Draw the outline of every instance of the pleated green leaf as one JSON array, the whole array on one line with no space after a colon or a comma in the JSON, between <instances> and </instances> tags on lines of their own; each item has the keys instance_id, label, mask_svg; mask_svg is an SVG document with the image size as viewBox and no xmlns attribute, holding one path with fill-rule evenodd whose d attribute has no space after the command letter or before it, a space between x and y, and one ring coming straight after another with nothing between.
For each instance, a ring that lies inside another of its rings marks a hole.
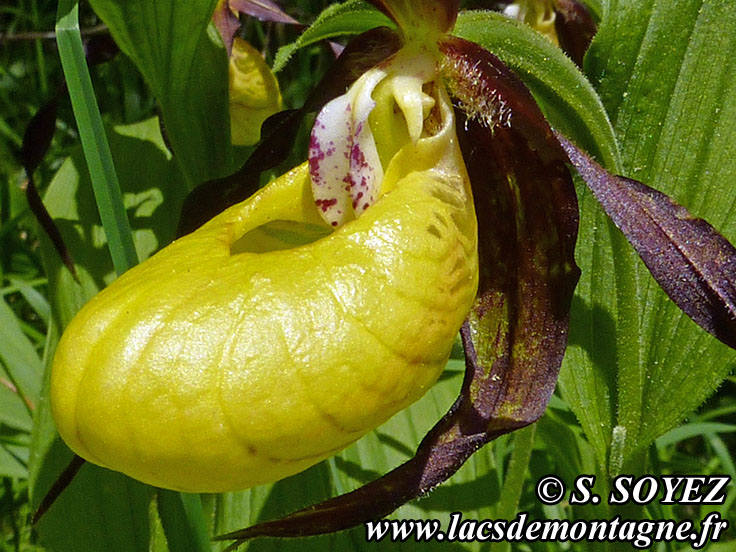
<instances>
[{"instance_id":1,"label":"pleated green leaf","mask_svg":"<svg viewBox=\"0 0 736 552\"><path fill-rule=\"evenodd\" d=\"M186 180L179 184L191 186L227 174L232 164L231 156L228 102L227 54L218 34L209 22L217 0L169 0L152 2L148 0L91 0L91 6L109 27L114 39L124 53L132 59L148 83L160 106L166 132L176 158L183 170Z\"/></svg>"},{"instance_id":2,"label":"pleated green leaf","mask_svg":"<svg viewBox=\"0 0 736 552\"><path fill-rule=\"evenodd\" d=\"M736 239L736 188L733 184L736 171L736 64L732 53L736 50L736 3L714 0L642 1L609 1L602 25L586 59L586 70L610 114L622 152L622 174L646 183L674 198L694 215L708 220L733 243ZM736 353L699 328L667 298L617 230L612 229L589 193L580 201L587 234L580 239L578 252L584 277L579 287L581 306L588 314L586 322L571 336L589 355L577 355L564 386L573 389L576 380L592 370L601 374L605 394L615 385L618 393L609 395L610 408L615 412L616 436L610 470L636 469L636 458L653 440L676 425L714 391L734 366ZM594 389L578 389L579 401L570 401L579 415L597 399Z\"/></svg>"}]
</instances>

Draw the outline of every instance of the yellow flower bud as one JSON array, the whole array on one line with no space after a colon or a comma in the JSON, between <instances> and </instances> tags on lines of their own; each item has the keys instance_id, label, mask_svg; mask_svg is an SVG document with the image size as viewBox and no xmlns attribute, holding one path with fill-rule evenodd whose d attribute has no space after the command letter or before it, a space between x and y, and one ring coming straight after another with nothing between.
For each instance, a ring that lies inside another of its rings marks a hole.
<instances>
[{"instance_id":1,"label":"yellow flower bud","mask_svg":"<svg viewBox=\"0 0 736 552\"><path fill-rule=\"evenodd\" d=\"M236 37L233 42L229 65L229 98L232 142L236 145L251 145L259 142L262 123L281 108L281 96L277 80L260 53L244 40Z\"/></svg>"}]
</instances>

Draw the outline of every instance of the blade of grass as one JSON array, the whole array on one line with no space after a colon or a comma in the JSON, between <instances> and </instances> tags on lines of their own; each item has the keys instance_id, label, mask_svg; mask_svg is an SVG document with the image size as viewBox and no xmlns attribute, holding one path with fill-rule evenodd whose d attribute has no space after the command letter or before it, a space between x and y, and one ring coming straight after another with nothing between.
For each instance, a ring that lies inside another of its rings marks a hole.
<instances>
[{"instance_id":1,"label":"blade of grass","mask_svg":"<svg viewBox=\"0 0 736 552\"><path fill-rule=\"evenodd\" d=\"M115 268L119 275L136 264L138 260L134 246L129 222L125 212L120 188L85 58L78 18L78 0L60 0L57 16L56 28L58 48L69 93L102 222Z\"/></svg>"},{"instance_id":2,"label":"blade of grass","mask_svg":"<svg viewBox=\"0 0 736 552\"><path fill-rule=\"evenodd\" d=\"M686 439L698 436L722 433L736 432L736 425L712 422L701 422L686 424L677 427L664 434L655 441L658 448L663 448L677 443Z\"/></svg>"},{"instance_id":3,"label":"blade of grass","mask_svg":"<svg viewBox=\"0 0 736 552\"><path fill-rule=\"evenodd\" d=\"M59 52L94 192L101 219L116 272L120 274L137 264L138 260L115 168L87 66L80 32L78 12L78 0L60 0L57 15L56 29ZM169 546L172 552L193 551L209 552L210 548L199 495L163 492L164 502L169 506L160 509L163 525L168 535L179 535L186 538L170 538Z\"/></svg>"},{"instance_id":4,"label":"blade of grass","mask_svg":"<svg viewBox=\"0 0 736 552\"><path fill-rule=\"evenodd\" d=\"M496 514L496 519L512 519L516 516L530 460L535 438L536 424L531 425L514 433L514 446L504 480L501 492L501 498L498 504ZM493 547L493 551L508 552L512 549L509 542L502 542Z\"/></svg>"}]
</instances>

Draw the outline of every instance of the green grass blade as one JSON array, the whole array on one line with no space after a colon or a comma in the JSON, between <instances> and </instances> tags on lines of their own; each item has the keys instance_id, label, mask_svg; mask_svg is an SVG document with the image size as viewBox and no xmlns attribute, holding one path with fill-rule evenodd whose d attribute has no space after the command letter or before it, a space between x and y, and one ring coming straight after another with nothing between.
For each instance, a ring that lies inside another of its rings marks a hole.
<instances>
[{"instance_id":1,"label":"green grass blade","mask_svg":"<svg viewBox=\"0 0 736 552\"><path fill-rule=\"evenodd\" d=\"M137 264L138 258L133 242L131 229L125 210L121 191L87 66L80 34L78 15L78 0L60 0L56 23L57 41L63 68L99 212L116 272L120 274ZM162 506L162 521L170 541L171 550L210 551L199 495L182 495L167 492L162 494L166 506ZM180 543L182 547L176 546L172 543Z\"/></svg>"},{"instance_id":2,"label":"green grass blade","mask_svg":"<svg viewBox=\"0 0 736 552\"><path fill-rule=\"evenodd\" d=\"M60 0L57 16L56 29L59 52L71 100L101 219L107 238L110 251L116 271L120 274L138 263L138 259L133 242L129 222L126 215L117 176L87 66L80 32L78 16L78 0Z\"/></svg>"}]
</instances>

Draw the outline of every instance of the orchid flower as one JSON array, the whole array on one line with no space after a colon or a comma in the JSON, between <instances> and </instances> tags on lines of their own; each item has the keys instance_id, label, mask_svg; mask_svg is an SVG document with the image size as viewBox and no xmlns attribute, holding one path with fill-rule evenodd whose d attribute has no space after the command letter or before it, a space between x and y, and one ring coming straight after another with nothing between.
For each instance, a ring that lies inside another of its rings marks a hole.
<instances>
[{"instance_id":1,"label":"orchid flower","mask_svg":"<svg viewBox=\"0 0 736 552\"><path fill-rule=\"evenodd\" d=\"M348 45L337 65L361 59L360 73L318 88L302 110L277 115L269 123L289 128L290 119L318 105L307 161L218 215L118 279L85 306L67 328L58 347L52 373L52 408L60 433L73 450L90 461L162 487L201 492L243 488L287 477L337 452L424 394L439 376L459 329L465 350L466 372L459 398L422 441L412 459L364 487L278 519L222 536L237 545L255 536L295 537L341 530L387 514L445 481L478 449L499 436L533 423L543 414L554 388L566 346L571 299L579 276L574 256L579 210L569 167L576 170L671 299L704 329L731 347L736 347L736 249L704 221L642 183L608 173L567 138L552 129L526 87L498 58L478 45L452 35L459 1L373 0L399 30L373 29ZM243 169L252 171L265 158L253 157Z\"/></svg>"}]
</instances>

